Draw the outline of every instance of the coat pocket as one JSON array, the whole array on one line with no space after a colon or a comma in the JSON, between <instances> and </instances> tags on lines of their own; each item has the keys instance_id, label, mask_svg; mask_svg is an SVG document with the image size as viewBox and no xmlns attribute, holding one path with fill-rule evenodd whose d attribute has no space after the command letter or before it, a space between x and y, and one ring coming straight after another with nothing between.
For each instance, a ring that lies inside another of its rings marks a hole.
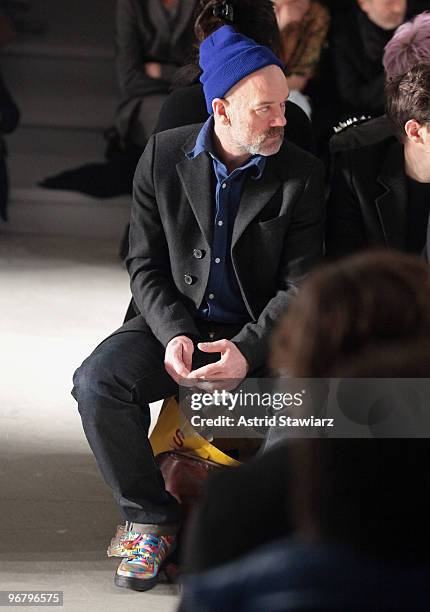
<instances>
[{"instance_id":1,"label":"coat pocket","mask_svg":"<svg viewBox=\"0 0 430 612\"><path fill-rule=\"evenodd\" d=\"M273 218L265 221L259 222L257 225L258 228L264 231L275 231L287 228L286 227L287 221L287 215L281 215L283 216Z\"/></svg>"}]
</instances>

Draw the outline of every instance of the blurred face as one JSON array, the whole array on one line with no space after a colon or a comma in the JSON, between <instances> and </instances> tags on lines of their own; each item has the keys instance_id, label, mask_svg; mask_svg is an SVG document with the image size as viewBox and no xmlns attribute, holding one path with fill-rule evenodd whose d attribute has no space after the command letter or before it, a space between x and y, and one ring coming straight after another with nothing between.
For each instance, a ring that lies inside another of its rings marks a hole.
<instances>
[{"instance_id":1,"label":"blurred face","mask_svg":"<svg viewBox=\"0 0 430 612\"><path fill-rule=\"evenodd\" d=\"M227 93L225 111L228 118L228 136L232 144L239 154L261 155L269 156L278 152L282 144L286 122L285 115L285 105L289 92L286 79L282 71L279 67L272 65L264 68L253 73L241 81Z\"/></svg>"},{"instance_id":2,"label":"blurred face","mask_svg":"<svg viewBox=\"0 0 430 612\"><path fill-rule=\"evenodd\" d=\"M310 6L310 0L274 0L274 6L279 28L282 30L288 25L292 23L300 23Z\"/></svg>"},{"instance_id":3,"label":"blurred face","mask_svg":"<svg viewBox=\"0 0 430 612\"><path fill-rule=\"evenodd\" d=\"M407 4L407 0L357 0L360 7L367 15L370 20L381 28L388 30L396 28L404 22L406 16Z\"/></svg>"}]
</instances>

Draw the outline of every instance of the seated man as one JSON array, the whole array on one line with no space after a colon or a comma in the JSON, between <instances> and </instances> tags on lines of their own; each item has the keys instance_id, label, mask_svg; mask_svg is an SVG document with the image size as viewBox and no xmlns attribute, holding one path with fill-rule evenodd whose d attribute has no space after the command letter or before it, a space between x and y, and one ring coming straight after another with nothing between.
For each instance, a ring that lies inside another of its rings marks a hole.
<instances>
[{"instance_id":1,"label":"seated man","mask_svg":"<svg viewBox=\"0 0 430 612\"><path fill-rule=\"evenodd\" d=\"M326 246L328 255L336 257L373 246L383 246L421 254L426 240L426 231L429 213L430 177L430 136L428 124L428 102L430 94L430 64L418 64L405 74L388 79L386 86L386 115L391 124L393 133L389 133L383 119L379 119L377 128L381 138L375 139L375 130L370 123L351 129L351 138L343 138L342 147L338 147L332 179L332 187L328 205L327 232Z\"/></svg>"},{"instance_id":2,"label":"seated man","mask_svg":"<svg viewBox=\"0 0 430 612\"><path fill-rule=\"evenodd\" d=\"M210 117L204 125L187 126L153 135L136 169L130 236L130 249L127 263L133 296L141 312L98 346L74 375L74 390L87 438L106 482L112 490L126 522L124 538L131 542L130 557L123 559L115 576L116 585L144 591L155 585L160 565L174 549L181 516L179 504L166 490L147 437L150 423L149 403L177 393L179 380L197 376L193 368L216 361L215 365L198 371L198 377L241 380L264 370L269 333L280 313L285 310L297 283L319 259L322 253L324 208L322 163L292 144L283 141L284 112L288 89L281 62L270 50L241 35L230 26L223 26L204 41L200 48L201 76Z\"/></svg>"}]
</instances>

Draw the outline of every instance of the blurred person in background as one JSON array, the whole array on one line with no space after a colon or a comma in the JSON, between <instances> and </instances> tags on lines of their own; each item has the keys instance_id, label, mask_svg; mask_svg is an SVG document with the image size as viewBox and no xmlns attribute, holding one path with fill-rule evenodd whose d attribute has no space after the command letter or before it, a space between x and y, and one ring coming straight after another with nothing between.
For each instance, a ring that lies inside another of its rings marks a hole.
<instances>
[{"instance_id":1,"label":"blurred person in background","mask_svg":"<svg viewBox=\"0 0 430 612\"><path fill-rule=\"evenodd\" d=\"M109 198L124 194L131 195L133 177L137 163L149 138L153 132L160 109L169 92L174 75L178 68L188 62L191 56L194 40L193 26L196 0L117 0L116 25L116 62L120 99L115 116L115 126L106 130L104 136L106 141L105 162L88 163L49 177L39 182L40 187L58 190L70 190L82 192L98 198Z\"/></svg>"},{"instance_id":2,"label":"blurred person in background","mask_svg":"<svg viewBox=\"0 0 430 612\"><path fill-rule=\"evenodd\" d=\"M385 73L385 79L405 73L417 63L425 64L430 63L430 14L425 12L418 15L409 21L399 26L390 40L385 47L382 61ZM357 121L340 122L335 134L331 139L331 149L337 153L351 148L373 144L390 136L394 135L393 126L385 114L375 118L357 118Z\"/></svg>"},{"instance_id":3,"label":"blurred person in background","mask_svg":"<svg viewBox=\"0 0 430 612\"><path fill-rule=\"evenodd\" d=\"M416 64L420 63L423 64L430 63L430 12L424 12L400 26L384 49L383 62L386 79L403 74Z\"/></svg>"},{"instance_id":4,"label":"blurred person in background","mask_svg":"<svg viewBox=\"0 0 430 612\"><path fill-rule=\"evenodd\" d=\"M341 104L341 117L347 117L354 115L365 115L378 116L384 112L384 75L382 60L384 48L392 36L397 27L412 15L414 7L411 0L357 0L356 6L349 12L339 13L334 22L332 37L332 54L338 92Z\"/></svg>"},{"instance_id":5,"label":"blurred person in background","mask_svg":"<svg viewBox=\"0 0 430 612\"><path fill-rule=\"evenodd\" d=\"M7 221L8 216L7 211L7 207L9 188L9 182L6 162L7 152L6 144L3 136L10 133L15 130L18 124L20 116L19 110L6 85L0 72L0 217L3 221ZM0 3L0 49L14 40L15 36L15 31L8 17L1 12L2 6Z\"/></svg>"},{"instance_id":6,"label":"blurred person in background","mask_svg":"<svg viewBox=\"0 0 430 612\"><path fill-rule=\"evenodd\" d=\"M0 218L7 222L8 217L7 210L7 206L9 190L9 182L6 161L7 151L6 144L2 136L10 133L17 127L20 116L19 110L16 104L8 90L0 73Z\"/></svg>"},{"instance_id":7,"label":"blurred person in background","mask_svg":"<svg viewBox=\"0 0 430 612\"><path fill-rule=\"evenodd\" d=\"M290 99L298 104L311 116L311 106L309 100L303 95L309 82L317 70L322 50L329 28L330 18L328 10L315 0L275 0L274 5L281 36L282 48L281 57L285 64L288 83L290 91Z\"/></svg>"},{"instance_id":8,"label":"blurred person in background","mask_svg":"<svg viewBox=\"0 0 430 612\"><path fill-rule=\"evenodd\" d=\"M427 519L430 508L425 491L430 484L428 465L430 450L427 440L337 439L328 437L290 441L240 467L211 476L188 532L183 597L180 612L222 611L229 612L296 612L300 610L354 612L376 609L380 612L427 612L430 602L428 546L430 538ZM413 378L430 376L430 271L426 263L411 255L386 251L355 255L314 271L305 281L273 337L272 362L274 373L301 378L339 377L350 378L387 377ZM364 418L372 408L362 403Z\"/></svg>"},{"instance_id":9,"label":"blurred person in background","mask_svg":"<svg viewBox=\"0 0 430 612\"><path fill-rule=\"evenodd\" d=\"M121 95L121 100L116 112L116 125L122 141L130 140L142 150L153 131L157 121L159 111L170 89L174 75L178 68L189 61L194 41L193 25L197 0L118 0L116 26L117 72Z\"/></svg>"},{"instance_id":10,"label":"blurred person in background","mask_svg":"<svg viewBox=\"0 0 430 612\"><path fill-rule=\"evenodd\" d=\"M429 148L427 130L430 87L430 13L423 13L400 27L385 48L384 59L387 80L386 91L386 104L387 114L358 126L348 127L332 138L332 170L331 191L328 202L327 233L326 244L328 255L336 257L361 249L377 245L397 248L420 254L426 242L426 230L429 213L428 201L430 178Z\"/></svg>"}]
</instances>

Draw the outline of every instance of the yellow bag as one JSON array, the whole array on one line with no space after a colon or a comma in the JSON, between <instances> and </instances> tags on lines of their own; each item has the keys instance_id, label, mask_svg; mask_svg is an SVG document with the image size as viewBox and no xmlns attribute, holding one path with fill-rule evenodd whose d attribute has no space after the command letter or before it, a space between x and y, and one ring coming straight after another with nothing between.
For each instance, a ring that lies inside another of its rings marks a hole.
<instances>
[{"instance_id":1,"label":"yellow bag","mask_svg":"<svg viewBox=\"0 0 430 612\"><path fill-rule=\"evenodd\" d=\"M241 465L238 461L230 457L198 434L183 414L175 398L171 397L164 401L159 417L149 439L155 456L166 451L170 451L185 452L204 459L210 460L220 465L233 466Z\"/></svg>"}]
</instances>

